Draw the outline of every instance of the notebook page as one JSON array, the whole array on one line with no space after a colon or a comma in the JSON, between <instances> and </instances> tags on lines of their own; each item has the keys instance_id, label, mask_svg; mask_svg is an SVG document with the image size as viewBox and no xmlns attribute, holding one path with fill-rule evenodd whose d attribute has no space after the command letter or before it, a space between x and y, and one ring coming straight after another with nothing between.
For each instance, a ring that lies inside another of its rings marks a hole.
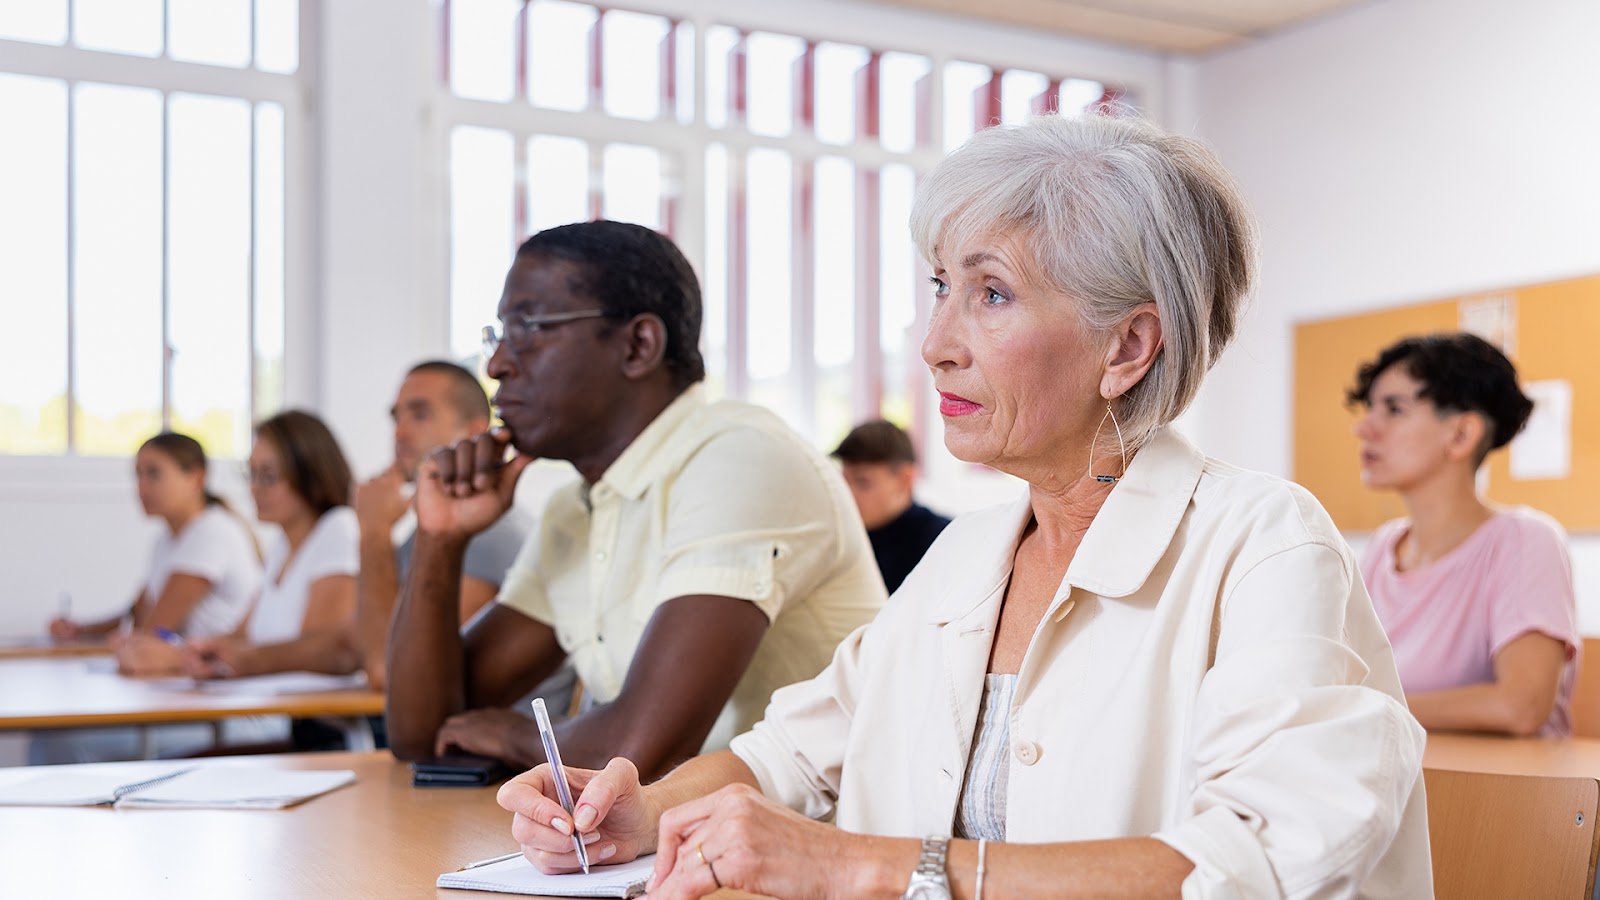
<instances>
[{"instance_id":1,"label":"notebook page","mask_svg":"<svg viewBox=\"0 0 1600 900\"><path fill-rule=\"evenodd\" d=\"M350 770L314 771L290 771L250 767L210 766L199 768L180 777L126 796L117 803L118 808L216 808L279 809L288 807L354 782L355 774Z\"/></svg>"},{"instance_id":2,"label":"notebook page","mask_svg":"<svg viewBox=\"0 0 1600 900\"><path fill-rule=\"evenodd\" d=\"M654 854L613 866L592 866L589 875L580 873L552 875L542 873L524 858L519 856L508 860L462 871L439 875L437 887L468 889L519 894L561 897L595 897L628 898L641 895L654 867Z\"/></svg>"},{"instance_id":3,"label":"notebook page","mask_svg":"<svg viewBox=\"0 0 1600 900\"><path fill-rule=\"evenodd\" d=\"M0 806L92 806L112 803L118 796L139 785L179 776L194 766L168 764L118 767L116 771L86 771L80 767L49 767L43 773L0 786Z\"/></svg>"}]
</instances>

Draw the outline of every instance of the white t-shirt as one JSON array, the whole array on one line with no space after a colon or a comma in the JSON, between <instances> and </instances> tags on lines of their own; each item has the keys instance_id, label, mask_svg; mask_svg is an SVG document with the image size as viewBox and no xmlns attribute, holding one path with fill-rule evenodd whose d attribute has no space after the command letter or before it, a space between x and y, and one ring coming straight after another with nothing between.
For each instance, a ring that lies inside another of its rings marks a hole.
<instances>
[{"instance_id":1,"label":"white t-shirt","mask_svg":"<svg viewBox=\"0 0 1600 900\"><path fill-rule=\"evenodd\" d=\"M248 629L249 640L257 644L287 641L299 636L307 607L311 585L321 578L336 575L357 575L359 531L357 516L349 506L339 506L329 510L321 516L292 559L287 559L289 552L287 540L280 534L272 542L266 554L266 579Z\"/></svg>"},{"instance_id":2,"label":"white t-shirt","mask_svg":"<svg viewBox=\"0 0 1600 900\"><path fill-rule=\"evenodd\" d=\"M192 610L180 629L189 638L207 638L231 632L244 620L263 577L261 563L245 522L221 507L209 506L176 534L164 528L154 547L144 590L150 604L158 601L171 575L184 573L210 581L211 589Z\"/></svg>"}]
</instances>

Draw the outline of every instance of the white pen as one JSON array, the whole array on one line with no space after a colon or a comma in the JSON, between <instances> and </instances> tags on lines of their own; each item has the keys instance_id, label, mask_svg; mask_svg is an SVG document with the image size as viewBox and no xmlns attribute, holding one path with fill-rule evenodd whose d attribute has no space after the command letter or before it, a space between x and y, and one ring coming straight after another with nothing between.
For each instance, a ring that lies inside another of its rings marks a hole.
<instances>
[{"instance_id":1,"label":"white pen","mask_svg":"<svg viewBox=\"0 0 1600 900\"><path fill-rule=\"evenodd\" d=\"M507 854L466 864L456 870L459 872L508 860L522 856L521 851L515 851Z\"/></svg>"},{"instance_id":2,"label":"white pen","mask_svg":"<svg viewBox=\"0 0 1600 900\"><path fill-rule=\"evenodd\" d=\"M536 698L531 702L548 763L552 766L553 777L559 800L568 815L574 815L574 804L546 707L542 698ZM572 836L577 857L581 870L587 874L590 868L585 846L574 819Z\"/></svg>"}]
</instances>

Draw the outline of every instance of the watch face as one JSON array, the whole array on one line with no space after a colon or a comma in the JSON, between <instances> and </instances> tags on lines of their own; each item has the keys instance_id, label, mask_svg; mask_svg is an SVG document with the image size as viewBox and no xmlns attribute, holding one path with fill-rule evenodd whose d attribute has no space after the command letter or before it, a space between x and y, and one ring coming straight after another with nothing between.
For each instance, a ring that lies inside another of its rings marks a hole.
<instances>
[{"instance_id":1,"label":"watch face","mask_svg":"<svg viewBox=\"0 0 1600 900\"><path fill-rule=\"evenodd\" d=\"M950 894L946 885L935 883L921 883L912 886L904 896L903 900L950 900Z\"/></svg>"}]
</instances>

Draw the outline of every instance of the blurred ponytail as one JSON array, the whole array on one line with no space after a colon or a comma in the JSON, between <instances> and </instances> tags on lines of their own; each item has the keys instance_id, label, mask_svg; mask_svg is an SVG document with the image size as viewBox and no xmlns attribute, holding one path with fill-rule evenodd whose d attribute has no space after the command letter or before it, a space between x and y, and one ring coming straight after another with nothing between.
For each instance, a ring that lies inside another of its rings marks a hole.
<instances>
[{"instance_id":1,"label":"blurred ponytail","mask_svg":"<svg viewBox=\"0 0 1600 900\"><path fill-rule=\"evenodd\" d=\"M184 434L169 431L160 433L144 442L139 449L153 449L166 455L184 472L191 473L198 469L204 474L208 471L208 461L202 445L194 438ZM258 561L264 560L259 540L250 522L223 498L207 489L202 480L202 496L205 507L217 506L239 521L249 538Z\"/></svg>"}]
</instances>

